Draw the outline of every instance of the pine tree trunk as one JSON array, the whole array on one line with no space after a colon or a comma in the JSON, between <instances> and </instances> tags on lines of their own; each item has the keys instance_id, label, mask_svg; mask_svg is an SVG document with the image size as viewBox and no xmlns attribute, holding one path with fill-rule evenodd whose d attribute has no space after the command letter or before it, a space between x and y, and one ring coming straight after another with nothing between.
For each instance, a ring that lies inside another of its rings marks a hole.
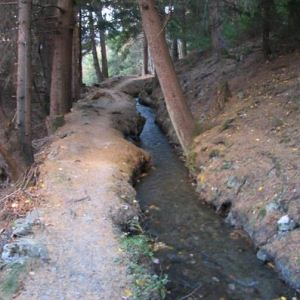
<instances>
[{"instance_id":1,"label":"pine tree trunk","mask_svg":"<svg viewBox=\"0 0 300 300\"><path fill-rule=\"evenodd\" d=\"M149 67L148 69L149 63L149 56L148 47L148 43L145 33L143 33L143 70L142 74L145 75L149 74Z\"/></svg>"},{"instance_id":2,"label":"pine tree trunk","mask_svg":"<svg viewBox=\"0 0 300 300\"><path fill-rule=\"evenodd\" d=\"M80 29L78 25L77 24L74 28L73 35L73 45L72 49L73 53L72 66L72 100L75 101L79 99L80 95L81 82L81 78L80 74L81 70L80 64L81 66L80 47L80 42L81 44L80 35Z\"/></svg>"},{"instance_id":3,"label":"pine tree trunk","mask_svg":"<svg viewBox=\"0 0 300 300\"><path fill-rule=\"evenodd\" d=\"M104 30L100 30L100 39L101 53L102 71L104 79L109 77L108 72L107 52L106 49L106 41L105 32Z\"/></svg>"},{"instance_id":4,"label":"pine tree trunk","mask_svg":"<svg viewBox=\"0 0 300 300\"><path fill-rule=\"evenodd\" d=\"M179 59L178 43L178 39L176 38L174 38L172 42L172 57L174 62L178 61Z\"/></svg>"},{"instance_id":5,"label":"pine tree trunk","mask_svg":"<svg viewBox=\"0 0 300 300\"><path fill-rule=\"evenodd\" d=\"M31 134L31 109L32 87L31 55L31 14L32 4L31 0L19 0L19 20L18 43L18 60L17 83L17 120L18 138L21 150L24 155L25 160L29 163L32 162L33 156L32 157Z\"/></svg>"},{"instance_id":6,"label":"pine tree trunk","mask_svg":"<svg viewBox=\"0 0 300 300\"><path fill-rule=\"evenodd\" d=\"M180 40L180 46L181 58L183 58L187 56L187 50L186 33L187 28L186 19L186 9L185 4L186 3L182 2L180 7L179 14L181 24L182 28L182 36Z\"/></svg>"},{"instance_id":7,"label":"pine tree trunk","mask_svg":"<svg viewBox=\"0 0 300 300\"><path fill-rule=\"evenodd\" d=\"M83 80L82 61L82 30L83 30L82 25L82 11L83 10L79 9L79 55L79 78L80 86L82 86Z\"/></svg>"},{"instance_id":8,"label":"pine tree trunk","mask_svg":"<svg viewBox=\"0 0 300 300\"><path fill-rule=\"evenodd\" d=\"M104 78L108 78L109 77L108 70L107 51L106 48L106 39L105 28L103 28L104 21L102 13L102 8L101 4L100 4L98 12L99 24L100 40L101 54L102 72Z\"/></svg>"},{"instance_id":9,"label":"pine tree trunk","mask_svg":"<svg viewBox=\"0 0 300 300\"><path fill-rule=\"evenodd\" d=\"M51 82L50 103L50 121L53 120L58 116L63 115L69 111L72 105L72 49L73 27L74 25L73 0L58 0L58 4L57 17L59 26L56 34L54 38L54 47Z\"/></svg>"},{"instance_id":10,"label":"pine tree trunk","mask_svg":"<svg viewBox=\"0 0 300 300\"><path fill-rule=\"evenodd\" d=\"M81 57L81 8L77 7L75 12L74 15L74 19L76 22L73 33L73 45L72 49L73 53L72 64L72 100L75 101L79 99L80 98L80 94L82 83L82 78L81 73L82 69L81 64L82 64Z\"/></svg>"},{"instance_id":11,"label":"pine tree trunk","mask_svg":"<svg viewBox=\"0 0 300 300\"><path fill-rule=\"evenodd\" d=\"M176 75L175 71L169 51L166 41L162 23L157 10L154 0L140 0L138 1L142 17L143 28L146 34L149 45L149 48L153 59L158 77L164 96L168 112L177 136L185 154L188 154L189 149L192 139L194 127L194 123L192 115L187 105L178 79Z\"/></svg>"},{"instance_id":12,"label":"pine tree trunk","mask_svg":"<svg viewBox=\"0 0 300 300\"><path fill-rule=\"evenodd\" d=\"M187 44L186 40L182 38L181 41L181 58L183 58L187 56Z\"/></svg>"},{"instance_id":13,"label":"pine tree trunk","mask_svg":"<svg viewBox=\"0 0 300 300\"><path fill-rule=\"evenodd\" d=\"M103 82L103 74L102 74L99 62L97 50L96 39L94 24L93 16L91 10L89 13L89 23L90 35L92 50L93 61L97 79L97 81L99 84L102 80Z\"/></svg>"},{"instance_id":14,"label":"pine tree trunk","mask_svg":"<svg viewBox=\"0 0 300 300\"><path fill-rule=\"evenodd\" d=\"M210 1L209 8L210 21L211 33L211 38L213 51L217 52L219 55L225 47L224 42L224 40L222 36L222 26L220 0L213 0L215 1Z\"/></svg>"},{"instance_id":15,"label":"pine tree trunk","mask_svg":"<svg viewBox=\"0 0 300 300\"><path fill-rule=\"evenodd\" d=\"M271 14L272 9L274 6L274 1L272 0L260 0L262 1L261 5L262 11L262 23L263 21L262 28L262 32L263 52L266 59L268 59L272 53L270 43L271 22L272 12Z\"/></svg>"}]
</instances>

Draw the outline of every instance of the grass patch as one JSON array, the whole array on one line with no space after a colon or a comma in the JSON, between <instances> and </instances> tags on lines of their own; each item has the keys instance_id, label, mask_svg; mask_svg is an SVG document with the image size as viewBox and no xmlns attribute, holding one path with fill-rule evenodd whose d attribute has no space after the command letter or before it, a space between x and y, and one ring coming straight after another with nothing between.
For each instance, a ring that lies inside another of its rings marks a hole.
<instances>
[{"instance_id":1,"label":"grass patch","mask_svg":"<svg viewBox=\"0 0 300 300\"><path fill-rule=\"evenodd\" d=\"M188 169L189 170L191 174L196 174L197 170L198 170L196 161L197 157L197 156L196 152L191 151L189 152L188 152L186 156L186 160L185 164Z\"/></svg>"},{"instance_id":2,"label":"grass patch","mask_svg":"<svg viewBox=\"0 0 300 300\"><path fill-rule=\"evenodd\" d=\"M131 235L123 235L121 239L121 248L127 253L129 257L125 263L127 264L129 273L132 277L132 285L130 291L130 299L139 300L147 300L164 299L166 295L166 289L165 287L168 281L167 276L163 275L160 276L156 274L151 273L149 266L154 256L151 246L151 242L149 238L142 234L130 236Z\"/></svg>"},{"instance_id":3,"label":"grass patch","mask_svg":"<svg viewBox=\"0 0 300 300\"><path fill-rule=\"evenodd\" d=\"M195 122L195 127L193 132L193 136L196 137L199 135L203 134L203 133L212 129L217 125L208 120L204 122L199 120Z\"/></svg>"},{"instance_id":4,"label":"grass patch","mask_svg":"<svg viewBox=\"0 0 300 300\"><path fill-rule=\"evenodd\" d=\"M231 161L224 161L222 166L221 169L222 170L229 170L233 168L233 164L235 164Z\"/></svg>"},{"instance_id":5,"label":"grass patch","mask_svg":"<svg viewBox=\"0 0 300 300\"><path fill-rule=\"evenodd\" d=\"M267 212L266 208L263 207L262 209L261 207L258 213L258 217L261 219L262 219L266 216Z\"/></svg>"},{"instance_id":6,"label":"grass patch","mask_svg":"<svg viewBox=\"0 0 300 300\"><path fill-rule=\"evenodd\" d=\"M12 299L17 292L19 290L22 278L22 275L25 271L27 267L26 263L14 263L14 264L4 271L3 276L1 279L0 288L0 299L8 299L6 300Z\"/></svg>"},{"instance_id":7,"label":"grass patch","mask_svg":"<svg viewBox=\"0 0 300 300\"><path fill-rule=\"evenodd\" d=\"M221 125L220 132L221 133L225 131L234 127L233 122L234 124L235 118L231 118L227 120Z\"/></svg>"}]
</instances>

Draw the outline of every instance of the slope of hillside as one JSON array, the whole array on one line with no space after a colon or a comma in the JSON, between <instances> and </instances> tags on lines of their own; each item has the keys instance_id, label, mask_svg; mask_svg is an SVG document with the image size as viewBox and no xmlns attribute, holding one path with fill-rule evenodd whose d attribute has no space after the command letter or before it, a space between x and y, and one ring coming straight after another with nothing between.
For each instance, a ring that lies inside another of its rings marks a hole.
<instances>
[{"instance_id":1,"label":"slope of hillside","mask_svg":"<svg viewBox=\"0 0 300 300\"><path fill-rule=\"evenodd\" d=\"M177 64L177 69L186 97L197 123L197 129L194 146L187 161L187 165L195 177L200 198L209 203L233 225L244 229L249 234L258 250L257 255L264 262L274 261L283 278L296 288L300 290L300 171L300 75L299 71L300 61L300 52L277 57L274 61L265 62L258 46L254 43L249 43L231 51L220 59L207 53L195 53ZM165 108L159 87L155 87L150 100L147 94L142 93L142 99L156 107L158 114L157 119L172 141L176 144L176 138Z\"/></svg>"}]
</instances>

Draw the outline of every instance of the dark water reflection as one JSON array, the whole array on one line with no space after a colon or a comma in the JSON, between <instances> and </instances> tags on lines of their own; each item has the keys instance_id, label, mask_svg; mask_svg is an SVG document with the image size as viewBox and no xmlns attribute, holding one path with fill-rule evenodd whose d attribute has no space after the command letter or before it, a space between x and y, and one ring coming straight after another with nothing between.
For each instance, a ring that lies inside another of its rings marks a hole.
<instances>
[{"instance_id":1,"label":"dark water reflection","mask_svg":"<svg viewBox=\"0 0 300 300\"><path fill-rule=\"evenodd\" d=\"M201 203L189 180L187 170L172 149L166 138L155 123L155 116L150 108L137 104L138 111L148 120L141 135L141 146L152 154L154 169L137 186L138 198L144 212L149 211L147 220L145 225L147 232L159 242L169 246L160 250L156 253L161 263L162 271L167 274L170 280L169 288L170 292L168 299L180 299L191 292L191 296L183 299L277 299L282 296L292 299L295 293L284 284L273 270L261 264L256 258L252 245L241 239L236 240L231 238L232 228L228 225L208 207Z\"/></svg>"}]
</instances>

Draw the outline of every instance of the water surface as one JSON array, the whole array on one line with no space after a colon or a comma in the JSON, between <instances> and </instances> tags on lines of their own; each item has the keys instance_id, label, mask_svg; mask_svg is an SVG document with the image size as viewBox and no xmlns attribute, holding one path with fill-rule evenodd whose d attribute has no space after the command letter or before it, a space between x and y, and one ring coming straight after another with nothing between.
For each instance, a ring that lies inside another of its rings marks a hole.
<instances>
[{"instance_id":1,"label":"water surface","mask_svg":"<svg viewBox=\"0 0 300 300\"><path fill-rule=\"evenodd\" d=\"M233 229L227 224L208 207L200 201L198 196L190 182L187 170L174 152L164 135L155 123L155 117L151 109L137 103L138 110L147 120L141 136L141 146L152 155L154 167L150 172L136 187L142 209L147 216L145 226L146 231L158 242L169 247L162 247L156 254L162 264L157 268L157 272L163 272L168 275L170 282L168 288L170 292L167 299L235 299L239 300L246 299L277 299L282 296L292 299L296 293L282 282L271 268L262 265L257 259L252 245L244 239L237 239Z\"/></svg>"}]
</instances>

